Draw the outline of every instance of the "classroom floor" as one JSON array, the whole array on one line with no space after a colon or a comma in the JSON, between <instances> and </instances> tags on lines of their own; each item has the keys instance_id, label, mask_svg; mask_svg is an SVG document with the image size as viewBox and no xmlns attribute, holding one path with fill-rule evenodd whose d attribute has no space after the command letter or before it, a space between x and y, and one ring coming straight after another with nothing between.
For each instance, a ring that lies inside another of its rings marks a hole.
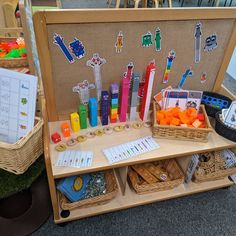
<instances>
[{"instance_id":1,"label":"classroom floor","mask_svg":"<svg viewBox=\"0 0 236 236\"><path fill-rule=\"evenodd\" d=\"M160 202L112 213L92 217L69 223L62 227L55 225L51 216L49 220L37 231L32 236L59 235L66 235L70 236L77 235L83 236L118 235L130 235L141 236L149 235L170 236L174 235L183 236L223 236L231 236L236 235L236 187L232 187L227 189L222 189L166 201ZM62 7L65 8L106 7L106 0L61 0ZM233 78L226 76L224 84L236 95L236 82ZM55 0L32 0L33 4L51 5L55 5ZM195 0L185 0L185 6L194 6ZM175 0L173 6L179 6L179 1ZM202 2L202 6L207 6L208 0ZM232 5L236 6L236 1L234 0ZM225 1L221 0L221 7Z\"/></svg>"}]
</instances>

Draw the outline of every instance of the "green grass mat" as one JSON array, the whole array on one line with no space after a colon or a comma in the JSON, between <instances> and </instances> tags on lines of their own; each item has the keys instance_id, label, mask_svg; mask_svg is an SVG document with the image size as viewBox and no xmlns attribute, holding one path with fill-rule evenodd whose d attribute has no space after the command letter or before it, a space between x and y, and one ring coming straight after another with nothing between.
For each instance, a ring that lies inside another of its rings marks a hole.
<instances>
[{"instance_id":1,"label":"green grass mat","mask_svg":"<svg viewBox=\"0 0 236 236\"><path fill-rule=\"evenodd\" d=\"M29 188L34 181L38 178L45 168L44 161L44 157L40 156L34 164L30 166L28 170L23 174L19 175L16 175L0 169L0 199L8 197L25 189Z\"/></svg>"}]
</instances>

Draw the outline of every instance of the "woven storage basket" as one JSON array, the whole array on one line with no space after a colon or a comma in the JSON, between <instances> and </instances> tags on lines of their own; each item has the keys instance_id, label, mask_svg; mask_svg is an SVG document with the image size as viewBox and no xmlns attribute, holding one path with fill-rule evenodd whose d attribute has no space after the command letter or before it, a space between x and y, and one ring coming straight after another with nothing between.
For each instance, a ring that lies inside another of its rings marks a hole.
<instances>
[{"instance_id":1,"label":"woven storage basket","mask_svg":"<svg viewBox=\"0 0 236 236\"><path fill-rule=\"evenodd\" d=\"M218 112L217 111L215 118L215 130L217 133L225 138L226 138L234 142L236 142L236 130L226 125L222 122L220 118L221 112L222 111Z\"/></svg>"},{"instance_id":2,"label":"woven storage basket","mask_svg":"<svg viewBox=\"0 0 236 236\"><path fill-rule=\"evenodd\" d=\"M106 193L102 195L97 196L93 198L90 198L75 202L70 202L64 195L59 192L59 199L60 205L63 210L71 210L77 208L83 208L98 205L104 204L106 203L115 197L118 191L118 186L116 180L115 175L113 170L109 170L105 172L106 188Z\"/></svg>"},{"instance_id":3,"label":"woven storage basket","mask_svg":"<svg viewBox=\"0 0 236 236\"><path fill-rule=\"evenodd\" d=\"M43 137L42 139L43 131L43 120L40 118L35 118L35 125L33 129L24 137L15 143L11 144L0 142L0 168L13 173L16 174L21 174L25 172L28 168L43 152Z\"/></svg>"},{"instance_id":4,"label":"woven storage basket","mask_svg":"<svg viewBox=\"0 0 236 236\"><path fill-rule=\"evenodd\" d=\"M197 168L195 172L194 171L193 180L195 182L200 182L211 181L215 180L222 179L232 174L236 173L236 167L228 168L229 169L224 169L224 162L222 158L220 156L220 152L218 151L214 152L213 152L211 157L208 162L204 162L199 164Z\"/></svg>"},{"instance_id":5,"label":"woven storage basket","mask_svg":"<svg viewBox=\"0 0 236 236\"><path fill-rule=\"evenodd\" d=\"M210 96L214 98L219 99L226 100L228 103L223 109L229 108L229 107L232 102L232 100L231 99L227 97L217 93L204 91L203 93L203 97L206 96ZM202 104L206 105L205 106L205 108L207 115L215 118L216 113L220 111L222 109L217 108L214 107L209 105L210 104L207 104L202 101Z\"/></svg>"},{"instance_id":6,"label":"woven storage basket","mask_svg":"<svg viewBox=\"0 0 236 236\"><path fill-rule=\"evenodd\" d=\"M28 66L28 62L27 57L25 58L0 58L0 67L7 68L11 68L26 67ZM15 42L16 40L16 38L1 38L0 36L0 42Z\"/></svg>"},{"instance_id":7,"label":"woven storage basket","mask_svg":"<svg viewBox=\"0 0 236 236\"><path fill-rule=\"evenodd\" d=\"M175 159L168 159L170 160L166 160L160 161L160 162L165 170L167 171L171 179L171 181L160 182L149 184L147 182L141 183L138 174L129 167L128 175L129 177L130 182L133 188L136 192L138 194L145 194L160 191L162 191L175 188L184 182L184 175L181 169Z\"/></svg>"},{"instance_id":8,"label":"woven storage basket","mask_svg":"<svg viewBox=\"0 0 236 236\"><path fill-rule=\"evenodd\" d=\"M209 133L213 131L204 107L204 105L200 105L200 111L204 113L205 118L205 122L206 128L197 128L185 127L177 126L163 125L159 125L156 120L156 111L160 109L159 105L155 102L153 104L153 137L156 138L164 138L169 139L186 140L202 142L207 142Z\"/></svg>"}]
</instances>

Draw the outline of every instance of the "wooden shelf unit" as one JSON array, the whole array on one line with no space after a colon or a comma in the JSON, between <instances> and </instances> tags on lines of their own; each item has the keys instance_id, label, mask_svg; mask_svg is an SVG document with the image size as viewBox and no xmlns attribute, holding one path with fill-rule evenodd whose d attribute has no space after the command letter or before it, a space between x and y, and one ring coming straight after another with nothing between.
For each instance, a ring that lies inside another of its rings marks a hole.
<instances>
[{"instance_id":1,"label":"wooden shelf unit","mask_svg":"<svg viewBox=\"0 0 236 236\"><path fill-rule=\"evenodd\" d=\"M75 95L74 97L67 91L71 91L71 85L68 90L63 86L74 78L78 78L76 71L82 63L77 63L75 68L63 62L49 50L53 49L50 31L54 27L56 27L56 31L51 31L59 33L59 29L62 31L69 28L63 25L67 24L71 27L77 24L85 24L102 23L102 28L105 23L113 24L120 23L127 23L131 22L139 26L144 22L147 24L157 21L160 23L164 22L192 21L191 27L194 26L196 21L213 21L217 20L222 21L229 22L232 27L227 45L222 52L219 63L214 63L217 67L217 74L211 82L211 90L230 97L231 99L236 100L235 96L226 89L222 84L226 70L236 43L236 9L229 8L219 9L200 8L202 9L151 9L121 10L117 11L113 10L99 10L51 11L39 12L34 15L34 21L36 33L36 37L44 86L45 97L40 96L44 121L44 153L55 222L60 223L109 212L169 199L233 185L233 183L227 178L219 180L202 183L195 183L191 182L187 185L183 184L171 190L142 195L138 195L132 191L127 183L127 174L128 166L137 163L148 162L170 158L176 158L185 173L192 154L208 151L219 150L227 148L236 148L236 143L230 141L223 138L214 132L209 135L209 141L206 143L161 139L156 139L160 146L160 148L156 150L125 161L110 165L102 153L102 149L105 148L137 139L141 136L151 135L151 130L143 127L139 130L132 130L126 135L125 131L101 137L96 137L81 144L77 144L76 148L83 150L90 150L94 152L94 156L93 165L89 168L84 169L66 168L59 168L54 166L57 156L54 150L55 145L50 143L50 134L59 130L61 115L68 117L70 109L66 107L64 101L64 107L59 106L56 102L56 94L59 98L59 102L63 96L63 101L69 97L70 105L74 103ZM57 179L68 176L102 170L110 169L115 168L116 175L119 186L119 192L115 198L106 204L87 208L83 208L70 211L70 215L66 218L62 218L56 188L56 183ZM113 74L116 68L108 67L112 70L112 76L107 72L111 78L120 78L121 70L118 71L119 76ZM191 89L197 89L199 81L195 80L191 80L193 84ZM57 58L63 67L56 68L54 57ZM142 57L137 57L141 65L145 64ZM184 51L184 56L178 54L178 58L188 57ZM71 80L66 77L69 73L74 76ZM177 68L180 76L184 72L178 68ZM108 77L104 84L110 84ZM184 63L181 58L180 67ZM55 69L63 69L60 73ZM91 41L91 47L96 44ZM108 49L104 52L112 53ZM62 88L60 94L56 93ZM120 63L119 68L124 65ZM79 133L87 132L89 129ZM60 80L65 77L67 80ZM66 91L70 96L66 96ZM204 89L207 89L204 83ZM82 70L86 69L82 66Z\"/></svg>"}]
</instances>

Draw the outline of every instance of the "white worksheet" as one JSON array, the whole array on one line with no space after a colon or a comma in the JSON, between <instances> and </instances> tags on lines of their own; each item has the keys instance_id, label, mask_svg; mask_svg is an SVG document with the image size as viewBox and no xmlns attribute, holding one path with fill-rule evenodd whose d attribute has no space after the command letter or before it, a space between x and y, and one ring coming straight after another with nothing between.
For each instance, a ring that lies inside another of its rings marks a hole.
<instances>
[{"instance_id":1,"label":"white worksheet","mask_svg":"<svg viewBox=\"0 0 236 236\"><path fill-rule=\"evenodd\" d=\"M144 153L149 152L156 149L160 147L158 143L150 136L145 136L147 137L140 138L131 142L125 143L120 145L105 149L103 149L103 152L110 164L111 164L127 159L140 155Z\"/></svg>"},{"instance_id":2,"label":"white worksheet","mask_svg":"<svg viewBox=\"0 0 236 236\"><path fill-rule=\"evenodd\" d=\"M36 104L37 82L37 78L38 77L0 68L0 141L10 143L14 143L31 131L34 126Z\"/></svg>"}]
</instances>

